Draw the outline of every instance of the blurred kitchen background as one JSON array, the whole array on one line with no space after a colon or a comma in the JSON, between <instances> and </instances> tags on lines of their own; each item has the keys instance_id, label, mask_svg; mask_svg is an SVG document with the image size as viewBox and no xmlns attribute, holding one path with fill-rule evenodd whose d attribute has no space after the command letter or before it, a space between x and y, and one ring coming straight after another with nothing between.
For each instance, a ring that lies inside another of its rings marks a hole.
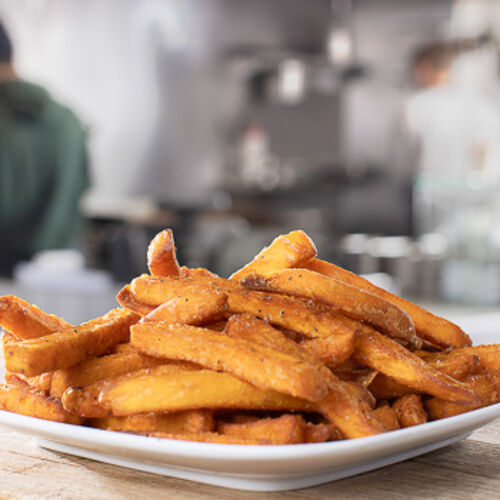
<instances>
[{"instance_id":1,"label":"blurred kitchen background","mask_svg":"<svg viewBox=\"0 0 500 500\"><path fill-rule=\"evenodd\" d=\"M76 322L102 313L115 303L113 295L122 283L146 270L146 246L154 234L165 227L173 228L182 265L203 266L227 277L277 235L301 227L316 241L320 256L371 278L383 286L423 303L489 308L500 307L500 2L491 0L0 0L0 17L13 38L15 66L24 79L38 83L77 114L87 128L91 187L79 202L86 226L72 249L45 252L15 266L13 275L0 281L0 293L16 293Z\"/></svg>"}]
</instances>

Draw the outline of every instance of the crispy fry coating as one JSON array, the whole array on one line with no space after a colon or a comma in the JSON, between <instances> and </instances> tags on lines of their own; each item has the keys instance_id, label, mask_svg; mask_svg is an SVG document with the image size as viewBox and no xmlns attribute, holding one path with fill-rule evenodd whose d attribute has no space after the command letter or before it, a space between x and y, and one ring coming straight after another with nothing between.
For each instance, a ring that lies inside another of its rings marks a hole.
<instances>
[{"instance_id":1,"label":"crispy fry coating","mask_svg":"<svg viewBox=\"0 0 500 500\"><path fill-rule=\"evenodd\" d=\"M274 443L260 439L248 439L232 436L221 435L216 433L174 433L153 432L145 434L146 436L158 438L188 441L193 441L209 443L246 445L267 445L280 444L278 443Z\"/></svg>"},{"instance_id":2,"label":"crispy fry coating","mask_svg":"<svg viewBox=\"0 0 500 500\"><path fill-rule=\"evenodd\" d=\"M322 413L335 427L339 429L346 438L359 438L386 432L387 430L383 424L376 416L370 405L360 394L359 390L351 383L339 380L336 385L331 389L329 393L317 406L318 411Z\"/></svg>"},{"instance_id":3,"label":"crispy fry coating","mask_svg":"<svg viewBox=\"0 0 500 500\"><path fill-rule=\"evenodd\" d=\"M333 307L339 309L348 316L368 322L390 336L404 340L414 345L418 343L412 321L406 312L393 304L370 293L338 280L324 276L313 271L302 269L287 269L262 276L254 276L243 279L242 284L250 289L265 290L308 298Z\"/></svg>"},{"instance_id":4,"label":"crispy fry coating","mask_svg":"<svg viewBox=\"0 0 500 500\"><path fill-rule=\"evenodd\" d=\"M269 418L259 419L253 422L237 423L220 422L217 427L217 432L223 435L237 437L245 439L262 439L270 442L274 444L297 444L303 442L303 429L304 423L302 417L298 415L285 414L277 418Z\"/></svg>"},{"instance_id":5,"label":"crispy fry coating","mask_svg":"<svg viewBox=\"0 0 500 500\"><path fill-rule=\"evenodd\" d=\"M500 371L500 344L491 344L489 345L479 345L471 347L466 347L449 351L445 356L451 359L457 359L457 362L463 364L462 360L464 356L472 356L478 358L477 364L471 370L470 374L476 373L483 373L487 371L492 372ZM427 362L440 362L443 356L438 353L425 353L424 355Z\"/></svg>"},{"instance_id":6,"label":"crispy fry coating","mask_svg":"<svg viewBox=\"0 0 500 500\"><path fill-rule=\"evenodd\" d=\"M313 258L303 266L308 269L339 280L367 291L393 303L408 313L414 323L416 330L418 336L435 346L441 348L470 346L471 342L470 338L461 328L449 321L435 315L413 303L372 284L372 283L362 277L348 271L333 264L319 259Z\"/></svg>"},{"instance_id":7,"label":"crispy fry coating","mask_svg":"<svg viewBox=\"0 0 500 500\"><path fill-rule=\"evenodd\" d=\"M316 443L335 440L344 439L340 432L332 424L328 424L320 423L321 424L304 423L303 428L303 443Z\"/></svg>"},{"instance_id":8,"label":"crispy fry coating","mask_svg":"<svg viewBox=\"0 0 500 500\"><path fill-rule=\"evenodd\" d=\"M141 316L145 316L154 310L154 306L142 303L136 299L132 293L130 285L125 285L120 291L117 295L116 299L120 305L135 312Z\"/></svg>"},{"instance_id":9,"label":"crispy fry coating","mask_svg":"<svg viewBox=\"0 0 500 500\"><path fill-rule=\"evenodd\" d=\"M183 277L198 277L200 276L208 278L218 278L220 277L216 274L204 268L189 268L183 265L180 269L180 275Z\"/></svg>"},{"instance_id":10,"label":"crispy fry coating","mask_svg":"<svg viewBox=\"0 0 500 500\"><path fill-rule=\"evenodd\" d=\"M101 380L87 386L72 386L66 389L61 398L62 403L65 409L74 414L89 418L101 418L112 415L110 405L100 399L101 393L109 386L119 386L131 380L139 380L144 377L150 376L154 378L159 376L176 374L187 371L200 369L196 365L188 363L174 362L175 361L154 367L142 369L119 376L107 379ZM141 410L139 408L125 415L132 415L142 413L147 413L154 410ZM141 390L147 391L149 388L141 387Z\"/></svg>"},{"instance_id":11,"label":"crispy fry coating","mask_svg":"<svg viewBox=\"0 0 500 500\"><path fill-rule=\"evenodd\" d=\"M7 385L21 385L24 387L29 387L34 389L46 395L50 395L50 391L53 374L55 372L50 372L44 373L40 375L32 377L26 377L21 374L9 372L6 372L4 377Z\"/></svg>"},{"instance_id":12,"label":"crispy fry coating","mask_svg":"<svg viewBox=\"0 0 500 500\"><path fill-rule=\"evenodd\" d=\"M468 352L463 352L455 354L455 351L447 353L427 353L432 355L424 358L428 365L453 378L458 381L462 381L468 376L477 372L479 365L479 356ZM392 378L380 373L379 373L370 384L369 389L378 399L387 399L398 398L418 391L402 384Z\"/></svg>"},{"instance_id":13,"label":"crispy fry coating","mask_svg":"<svg viewBox=\"0 0 500 500\"><path fill-rule=\"evenodd\" d=\"M319 307L310 300L305 300L301 298L237 288L227 291L229 312L238 314L248 313L263 319L271 324L287 329L291 329L309 338L327 337L333 334L345 335L348 331L353 334L358 326L357 322L345 317L337 311L333 311L323 307Z\"/></svg>"},{"instance_id":14,"label":"crispy fry coating","mask_svg":"<svg viewBox=\"0 0 500 500\"><path fill-rule=\"evenodd\" d=\"M247 314L235 315L230 317L224 329L224 333L231 337L249 340L305 360L314 366L326 383L330 385L335 383L335 377L332 376L332 372L313 356L290 339L281 332L262 320Z\"/></svg>"},{"instance_id":15,"label":"crispy fry coating","mask_svg":"<svg viewBox=\"0 0 500 500\"><path fill-rule=\"evenodd\" d=\"M474 375L467 377L465 381L479 396L479 401L468 404L460 404L437 398L430 398L425 403L425 407L431 420L441 419L464 413L469 411L500 402L500 372L493 372L484 374Z\"/></svg>"},{"instance_id":16,"label":"crispy fry coating","mask_svg":"<svg viewBox=\"0 0 500 500\"><path fill-rule=\"evenodd\" d=\"M145 321L160 321L190 325L200 325L214 322L222 318L227 311L227 294L214 290L210 293L202 294L185 294L179 295L160 305L145 317Z\"/></svg>"},{"instance_id":17,"label":"crispy fry coating","mask_svg":"<svg viewBox=\"0 0 500 500\"><path fill-rule=\"evenodd\" d=\"M132 376L102 384L99 390L98 402L101 408L117 416L131 415L146 412L177 411L193 409L226 409L310 411L314 408L306 401L273 391L264 391L229 374L204 370L196 370L188 371L184 369L173 370L169 373L161 373L159 369L164 367L158 367L150 370L149 374L143 374L139 376ZM80 393L72 396L74 401L86 391L92 402L96 390L93 395L91 386L87 388L73 389L73 393ZM63 396L63 403L65 407L77 409L74 405L68 407L69 389Z\"/></svg>"},{"instance_id":18,"label":"crispy fry coating","mask_svg":"<svg viewBox=\"0 0 500 500\"><path fill-rule=\"evenodd\" d=\"M30 304L26 301L12 295L8 295L0 297L0 327L4 328L19 338L26 339L41 337L55 332L67 329L73 326L57 316L48 314L38 308L37 306Z\"/></svg>"},{"instance_id":19,"label":"crispy fry coating","mask_svg":"<svg viewBox=\"0 0 500 500\"><path fill-rule=\"evenodd\" d=\"M430 366L421 359L391 339L373 330L369 333L363 332L356 338L356 349L354 355L355 360L380 372L413 389L451 401L466 403L475 403L479 397L466 384L459 382Z\"/></svg>"},{"instance_id":20,"label":"crispy fry coating","mask_svg":"<svg viewBox=\"0 0 500 500\"><path fill-rule=\"evenodd\" d=\"M215 428L215 423L212 412L207 410L188 410L188 411L165 413L146 413L122 417L116 417L110 416L98 419L91 419L90 425L97 428L115 431L130 432L156 432L179 433L193 433L212 432Z\"/></svg>"},{"instance_id":21,"label":"crispy fry coating","mask_svg":"<svg viewBox=\"0 0 500 500\"><path fill-rule=\"evenodd\" d=\"M126 342L130 335L130 326L140 318L136 313L122 309L114 309L105 315L76 327L42 337L4 345L5 365L8 370L30 376L34 376L46 372L68 367L78 363L88 357L104 354L115 344Z\"/></svg>"},{"instance_id":22,"label":"crispy fry coating","mask_svg":"<svg viewBox=\"0 0 500 500\"><path fill-rule=\"evenodd\" d=\"M61 398L65 390L71 386L85 386L90 385L100 380L112 378L131 372L164 364L164 360L155 358L133 351L92 358L87 359L71 367L54 371L50 388L50 395L55 398Z\"/></svg>"},{"instance_id":23,"label":"crispy fry coating","mask_svg":"<svg viewBox=\"0 0 500 500\"><path fill-rule=\"evenodd\" d=\"M374 412L377 417L385 426L389 431L396 430L400 428L399 420L396 413L394 409L387 405L381 406L375 409Z\"/></svg>"},{"instance_id":24,"label":"crispy fry coating","mask_svg":"<svg viewBox=\"0 0 500 500\"><path fill-rule=\"evenodd\" d=\"M47 397L42 393L30 388L24 388L20 386L10 386L0 385L0 409L25 415L60 422L76 424L82 423L82 419L65 411L62 406L60 401Z\"/></svg>"},{"instance_id":25,"label":"crispy fry coating","mask_svg":"<svg viewBox=\"0 0 500 500\"><path fill-rule=\"evenodd\" d=\"M422 424L428 422L428 416L425 410L424 410L421 397L415 394L406 395L396 400L392 406L397 416L400 426L404 428Z\"/></svg>"},{"instance_id":26,"label":"crispy fry coating","mask_svg":"<svg viewBox=\"0 0 500 500\"><path fill-rule=\"evenodd\" d=\"M328 389L326 384L314 366L302 359L251 341L235 339L226 335L203 328L159 322L155 323L149 322L134 325L132 329L131 343L137 350L153 356L194 362L215 370L221 370L241 378L265 390L272 390L313 401L319 401L325 396Z\"/></svg>"},{"instance_id":27,"label":"crispy fry coating","mask_svg":"<svg viewBox=\"0 0 500 500\"><path fill-rule=\"evenodd\" d=\"M238 271L233 274L229 279L238 281L247 276L254 274L264 274L286 268L293 267L300 267L312 258L316 256L317 251L315 245L305 232L300 230L296 230L285 235L281 235L274 239L270 245L266 247L248 264Z\"/></svg>"},{"instance_id":28,"label":"crispy fry coating","mask_svg":"<svg viewBox=\"0 0 500 500\"><path fill-rule=\"evenodd\" d=\"M157 234L150 243L147 252L147 260L150 273L154 276L178 276L180 273L180 268L177 261L176 252L172 230L168 229Z\"/></svg>"},{"instance_id":29,"label":"crispy fry coating","mask_svg":"<svg viewBox=\"0 0 500 500\"><path fill-rule=\"evenodd\" d=\"M340 365L350 357L354 353L356 332L346 329L345 332L333 334L327 337L309 339L300 343L301 347L322 362L331 367L336 367Z\"/></svg>"},{"instance_id":30,"label":"crispy fry coating","mask_svg":"<svg viewBox=\"0 0 500 500\"><path fill-rule=\"evenodd\" d=\"M156 307L173 299L179 296L192 296L197 295L204 296L212 294L214 291L219 292L225 292L233 288L239 288L238 283L229 281L222 278L210 278L205 276L171 277L164 278L154 277L147 275L143 275L134 279L131 283L131 291L135 300L140 303Z\"/></svg>"}]
</instances>

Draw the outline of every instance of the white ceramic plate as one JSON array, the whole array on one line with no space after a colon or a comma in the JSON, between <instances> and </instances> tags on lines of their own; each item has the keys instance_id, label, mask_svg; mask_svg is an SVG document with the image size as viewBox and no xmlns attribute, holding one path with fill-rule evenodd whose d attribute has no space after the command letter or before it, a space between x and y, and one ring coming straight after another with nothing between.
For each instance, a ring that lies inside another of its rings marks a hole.
<instances>
[{"instance_id":1,"label":"white ceramic plate","mask_svg":"<svg viewBox=\"0 0 500 500\"><path fill-rule=\"evenodd\" d=\"M485 408L446 419L371 437L342 441L303 445L273 446L247 446L175 441L100 430L67 424L62 424L0 411L0 423L13 429L37 437L39 445L50 449L144 471L233 488L260 491L275 491L302 488L358 474L404 460L445 446L465 438L476 429L500 416L500 403ZM490 336L474 335L476 343L494 341Z\"/></svg>"}]
</instances>

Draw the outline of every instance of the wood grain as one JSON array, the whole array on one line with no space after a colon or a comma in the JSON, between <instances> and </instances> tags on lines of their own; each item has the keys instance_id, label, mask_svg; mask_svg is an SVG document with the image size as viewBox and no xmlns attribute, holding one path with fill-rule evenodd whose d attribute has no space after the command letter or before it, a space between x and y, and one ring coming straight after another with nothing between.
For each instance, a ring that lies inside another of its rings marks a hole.
<instances>
[{"instance_id":1,"label":"wood grain","mask_svg":"<svg viewBox=\"0 0 500 500\"><path fill-rule=\"evenodd\" d=\"M317 500L330 498L355 500L399 498L412 499L434 498L460 500L465 499L498 498L500 487L500 420L474 433L469 439L423 456L354 477L307 489L277 493L255 493L227 489L140 472L38 448L33 439L0 427L0 499L127 499L131 498L208 499L212 498L220 500L268 498L313 499Z\"/></svg>"}]
</instances>

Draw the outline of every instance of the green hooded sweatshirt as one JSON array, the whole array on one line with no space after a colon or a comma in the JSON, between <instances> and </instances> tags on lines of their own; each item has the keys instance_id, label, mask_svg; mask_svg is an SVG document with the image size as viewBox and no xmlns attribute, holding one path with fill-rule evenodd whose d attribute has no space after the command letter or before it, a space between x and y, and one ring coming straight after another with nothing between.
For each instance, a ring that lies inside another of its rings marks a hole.
<instances>
[{"instance_id":1,"label":"green hooded sweatshirt","mask_svg":"<svg viewBox=\"0 0 500 500\"><path fill-rule=\"evenodd\" d=\"M55 102L43 88L21 80L0 83L0 274L8 273L16 261L29 258L35 251L68 246L75 237L80 227L81 220L78 210L78 202L83 192L89 185L86 149L86 134L79 120L69 109Z\"/></svg>"}]
</instances>

